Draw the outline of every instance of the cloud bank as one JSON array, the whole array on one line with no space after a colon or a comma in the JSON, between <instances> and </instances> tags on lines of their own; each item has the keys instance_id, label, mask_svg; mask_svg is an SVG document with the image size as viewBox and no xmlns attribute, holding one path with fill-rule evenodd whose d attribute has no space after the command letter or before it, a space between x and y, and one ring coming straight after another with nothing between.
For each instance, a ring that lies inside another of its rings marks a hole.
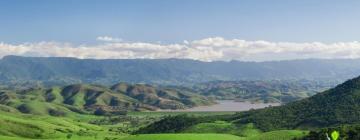
<instances>
[{"instance_id":1,"label":"cloud bank","mask_svg":"<svg viewBox=\"0 0 360 140\"><path fill-rule=\"evenodd\" d=\"M227 61L231 60L250 61L267 61L282 60L305 59L313 58L326 59L360 58L360 42L355 41L351 42L324 43L318 42L303 43L283 42L255 41L249 41L238 39L225 39L221 37L216 37L190 41L184 41L184 43L172 44L145 43L141 42L123 42L115 38L104 36L106 37L98 37L97 40L103 41L99 44L93 45L74 45L69 43L47 42L27 43L16 45L4 43L0 43L0 57L8 55L30 56L45 57L74 57L83 59L87 58L98 59L161 59L168 58L191 59L205 61Z\"/></svg>"}]
</instances>

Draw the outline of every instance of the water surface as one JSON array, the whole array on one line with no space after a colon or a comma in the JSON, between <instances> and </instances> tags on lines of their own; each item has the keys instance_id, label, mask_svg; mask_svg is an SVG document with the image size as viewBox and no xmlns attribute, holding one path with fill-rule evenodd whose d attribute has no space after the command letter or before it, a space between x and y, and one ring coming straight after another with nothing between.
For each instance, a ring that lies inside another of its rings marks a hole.
<instances>
[{"instance_id":1,"label":"water surface","mask_svg":"<svg viewBox=\"0 0 360 140\"><path fill-rule=\"evenodd\" d=\"M193 112L210 111L247 111L251 109L258 109L267 107L272 106L278 106L281 104L279 103L260 103L242 102L237 102L233 100L219 100L215 102L219 103L214 105L208 106L200 106L188 109L182 110L171 110L174 111L188 111ZM168 111L170 110L165 110ZM165 111L164 109L163 111Z\"/></svg>"}]
</instances>

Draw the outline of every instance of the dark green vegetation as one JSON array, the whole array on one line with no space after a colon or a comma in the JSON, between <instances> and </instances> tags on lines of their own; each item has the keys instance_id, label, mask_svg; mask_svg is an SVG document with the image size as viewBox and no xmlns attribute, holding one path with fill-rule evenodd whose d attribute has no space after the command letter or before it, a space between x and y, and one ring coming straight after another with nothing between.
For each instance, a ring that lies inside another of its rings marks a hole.
<instances>
[{"instance_id":1,"label":"dark green vegetation","mask_svg":"<svg viewBox=\"0 0 360 140\"><path fill-rule=\"evenodd\" d=\"M102 86L78 84L61 87L43 88L33 88L25 90L15 91L4 90L0 92L0 110L11 112L14 111L18 111L23 113L43 115L62 116L70 115L75 113L86 114L104 115L111 114L126 114L127 111L144 110L169 109L183 109L196 106L215 104L212 100L197 94L189 92L183 92L175 89L163 88L158 88L153 86L137 84L133 85L122 83L114 85L110 88Z\"/></svg>"},{"instance_id":2,"label":"dark green vegetation","mask_svg":"<svg viewBox=\"0 0 360 140\"><path fill-rule=\"evenodd\" d=\"M238 136L237 140L241 139L248 140L276 140L280 139L289 140L295 138L301 138L306 135L307 135L307 131L297 130L279 130L264 132L258 129L251 123L243 125L237 125L232 119L232 115L220 115L206 116L180 115L176 116L170 116L155 122L145 127L140 128L139 130L135 131L135 134L162 134L156 136L165 136L170 135L175 133L179 135L182 134L190 134L194 135L201 134L205 134L205 135L210 133L215 134L226 134L234 136Z\"/></svg>"},{"instance_id":3,"label":"dark green vegetation","mask_svg":"<svg viewBox=\"0 0 360 140\"><path fill-rule=\"evenodd\" d=\"M312 131L305 137L297 139L300 140L327 140L326 138L326 134L328 134L330 136L332 132L337 131L340 133L340 138L343 140L359 140L360 138L360 127L357 123L357 125L343 125L336 127L324 128L316 131Z\"/></svg>"},{"instance_id":4,"label":"dark green vegetation","mask_svg":"<svg viewBox=\"0 0 360 140\"><path fill-rule=\"evenodd\" d=\"M297 80L276 80L262 81L259 80L255 81L217 81L204 83L196 85L190 88L197 92L198 92L207 97L212 97L216 99L224 100L236 100L241 101L260 102L264 102L266 103L271 102L286 103L301 99L312 96L318 92L320 92L335 86L334 83L318 82L303 80L295 81Z\"/></svg>"},{"instance_id":5,"label":"dark green vegetation","mask_svg":"<svg viewBox=\"0 0 360 140\"><path fill-rule=\"evenodd\" d=\"M353 79L349 80L342 84L336 87L326 91L318 94L309 98L298 101L293 102L283 106L267 108L267 109L254 110L246 112L239 113L235 116L234 120L239 124L246 124L251 122L255 124L257 128L268 131L271 130L285 129L308 128L313 128L333 126L345 124L351 124L360 123L360 77Z\"/></svg>"},{"instance_id":6,"label":"dark green vegetation","mask_svg":"<svg viewBox=\"0 0 360 140\"><path fill-rule=\"evenodd\" d=\"M94 83L104 85L110 85L121 81L133 83L155 83L171 85L186 84L190 85L194 83L204 82L218 80L271 80L275 79L286 80L303 79L307 80L328 81L342 81L357 76L360 72L360 64L358 59L350 60L316 60L312 59L306 60L281 61L271 62L241 62L237 61L223 62L204 62L191 60L171 59L150 59L118 60L99 60L66 58L37 58L27 57L7 56L0 60L0 82L6 83L19 84L27 86L32 85L38 81L43 84L48 85L53 85L60 84L65 85L77 83Z\"/></svg>"}]
</instances>

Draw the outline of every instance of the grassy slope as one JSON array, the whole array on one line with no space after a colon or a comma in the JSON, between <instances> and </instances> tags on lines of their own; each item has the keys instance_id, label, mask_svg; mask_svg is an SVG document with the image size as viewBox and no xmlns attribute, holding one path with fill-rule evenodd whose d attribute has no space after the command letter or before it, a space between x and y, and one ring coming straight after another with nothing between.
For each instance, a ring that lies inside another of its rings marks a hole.
<instances>
[{"instance_id":1,"label":"grassy slope","mask_svg":"<svg viewBox=\"0 0 360 140\"><path fill-rule=\"evenodd\" d=\"M243 138L237 136L226 134L145 134L143 135L136 135L128 137L122 140L242 140Z\"/></svg>"},{"instance_id":2,"label":"grassy slope","mask_svg":"<svg viewBox=\"0 0 360 140\"><path fill-rule=\"evenodd\" d=\"M249 137L248 136L247 140L291 140L291 139L305 136L308 132L307 131L293 130L277 130L279 131L274 131L266 132L255 136Z\"/></svg>"},{"instance_id":3,"label":"grassy slope","mask_svg":"<svg viewBox=\"0 0 360 140\"><path fill-rule=\"evenodd\" d=\"M231 134L235 135L248 137L253 136L259 135L262 132L255 128L254 128L252 124L245 125L241 127L237 127L235 124L223 121L215 121L217 122L207 123L201 123L193 126L189 128L184 131L186 133L222 133Z\"/></svg>"},{"instance_id":4,"label":"grassy slope","mask_svg":"<svg viewBox=\"0 0 360 140\"><path fill-rule=\"evenodd\" d=\"M243 139L250 140L288 140L297 137L301 137L308 133L307 131L295 130L282 130L266 132L262 132L258 129L255 128L253 124L249 124L240 126L236 126L235 124L227 122L221 121L215 121L217 122L209 123L201 123L193 126L184 131L184 133L219 133L236 135L242 137Z\"/></svg>"},{"instance_id":5,"label":"grassy slope","mask_svg":"<svg viewBox=\"0 0 360 140\"><path fill-rule=\"evenodd\" d=\"M94 119L98 116L86 115L70 116L66 118L64 117L57 117L33 115L27 115L16 113L0 112L0 140L13 140L42 139L63 140L67 140L67 135L72 134L71 140L102 140L106 137L127 140L166 140L170 139L179 140L224 140L251 140L278 139L289 140L298 136L302 136L308 132L306 132L295 130L287 130L273 131L264 133L254 128L252 124L247 125L240 128L236 127L231 123L220 121L212 123L205 123L199 124L190 128L182 134L152 134L136 135L130 136L126 134L119 135L108 131L109 126L99 126L86 123L89 120ZM148 112L144 113L137 113L131 114L137 117L142 116L144 117L148 115L166 115L170 113L155 113Z\"/></svg>"},{"instance_id":6,"label":"grassy slope","mask_svg":"<svg viewBox=\"0 0 360 140\"><path fill-rule=\"evenodd\" d=\"M67 135L72 135L72 139L103 139L106 137L122 137L127 135L125 134L122 136L113 134L109 132L108 133L106 128L81 122L70 118L56 117L47 116L29 115L17 114L4 112L0 112L0 140L15 139L13 140L22 139L60 139L67 139ZM87 117L83 117L84 120L88 119Z\"/></svg>"},{"instance_id":7,"label":"grassy slope","mask_svg":"<svg viewBox=\"0 0 360 140\"><path fill-rule=\"evenodd\" d=\"M123 140L290 140L296 137L301 137L308 133L304 131L292 130L280 130L278 131L274 131L263 133L248 137L242 137L229 134L204 133L200 134L196 133L174 134L146 134L130 136L126 138L122 139Z\"/></svg>"}]
</instances>

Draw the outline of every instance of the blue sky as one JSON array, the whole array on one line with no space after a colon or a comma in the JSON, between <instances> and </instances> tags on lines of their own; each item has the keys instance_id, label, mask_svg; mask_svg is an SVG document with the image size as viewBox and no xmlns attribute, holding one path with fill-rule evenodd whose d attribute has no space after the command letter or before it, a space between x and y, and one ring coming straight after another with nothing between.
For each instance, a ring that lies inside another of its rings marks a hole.
<instances>
[{"instance_id":1,"label":"blue sky","mask_svg":"<svg viewBox=\"0 0 360 140\"><path fill-rule=\"evenodd\" d=\"M7 55L51 57L69 57L103 59L171 58L190 59L205 61L228 61L232 60L249 61L264 61L306 59L314 58L319 59L351 59L360 58L360 7L360 0L210 0L0 0L0 58Z\"/></svg>"},{"instance_id":2,"label":"blue sky","mask_svg":"<svg viewBox=\"0 0 360 140\"><path fill-rule=\"evenodd\" d=\"M127 41L177 43L186 40L194 40L212 37L221 37L233 39L279 41L298 42L310 42L317 41L324 42L355 41L360 39L360 1L356 0L245 0L0 0L0 42L11 43L50 41L81 43L94 43L97 36L108 36L120 38Z\"/></svg>"}]
</instances>

